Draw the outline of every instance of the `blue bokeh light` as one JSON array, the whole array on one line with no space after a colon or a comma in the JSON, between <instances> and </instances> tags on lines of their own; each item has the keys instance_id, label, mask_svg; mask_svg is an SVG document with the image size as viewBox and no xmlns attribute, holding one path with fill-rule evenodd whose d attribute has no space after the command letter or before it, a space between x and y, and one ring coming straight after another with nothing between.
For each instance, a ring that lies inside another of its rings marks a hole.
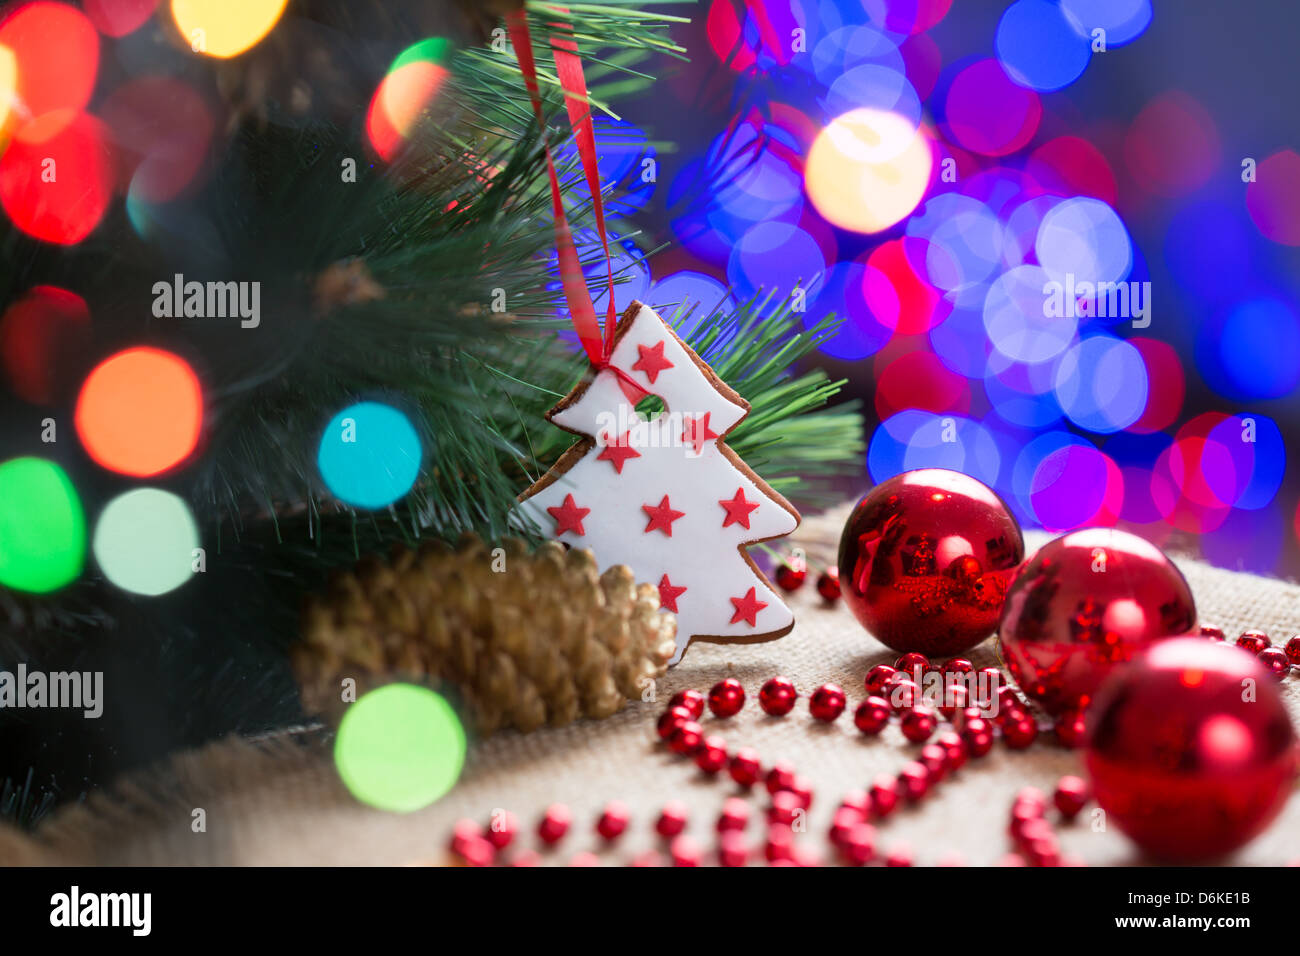
<instances>
[{"instance_id":1,"label":"blue bokeh light","mask_svg":"<svg viewBox=\"0 0 1300 956\"><path fill-rule=\"evenodd\" d=\"M373 509L386 507L408 493L420 471L423 451L419 437L408 418L396 408L378 402L362 402L345 408L333 417L322 434L317 459L321 476L332 494L342 501L355 507Z\"/></svg>"}]
</instances>

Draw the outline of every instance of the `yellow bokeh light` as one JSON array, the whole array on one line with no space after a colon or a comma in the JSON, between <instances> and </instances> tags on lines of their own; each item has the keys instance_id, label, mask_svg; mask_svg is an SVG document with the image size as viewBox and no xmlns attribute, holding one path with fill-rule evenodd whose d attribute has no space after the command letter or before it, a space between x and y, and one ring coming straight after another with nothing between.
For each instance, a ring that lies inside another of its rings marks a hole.
<instances>
[{"instance_id":1,"label":"yellow bokeh light","mask_svg":"<svg viewBox=\"0 0 1300 956\"><path fill-rule=\"evenodd\" d=\"M3 133L8 123L12 109L16 101L17 67L16 59L11 49L0 43L0 142L3 142Z\"/></svg>"},{"instance_id":2,"label":"yellow bokeh light","mask_svg":"<svg viewBox=\"0 0 1300 956\"><path fill-rule=\"evenodd\" d=\"M268 34L283 13L288 0L172 0L171 7L173 18L179 30L194 52L218 58L234 57L252 47Z\"/></svg>"},{"instance_id":3,"label":"yellow bokeh light","mask_svg":"<svg viewBox=\"0 0 1300 956\"><path fill-rule=\"evenodd\" d=\"M923 198L930 179L932 164L930 142L925 132L903 116L882 110L863 107L838 116L815 139L806 158L805 174L807 193L820 214L835 225L855 232L874 233L890 228L911 213Z\"/></svg>"}]
</instances>

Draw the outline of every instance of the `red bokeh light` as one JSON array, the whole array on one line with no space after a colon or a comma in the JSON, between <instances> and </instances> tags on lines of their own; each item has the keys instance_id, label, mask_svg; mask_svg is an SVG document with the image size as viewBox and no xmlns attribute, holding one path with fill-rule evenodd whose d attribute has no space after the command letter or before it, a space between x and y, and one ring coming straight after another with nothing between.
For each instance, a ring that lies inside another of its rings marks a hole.
<instances>
[{"instance_id":1,"label":"red bokeh light","mask_svg":"<svg viewBox=\"0 0 1300 956\"><path fill-rule=\"evenodd\" d=\"M101 114L112 134L118 160L118 179L120 187L149 202L163 202L174 198L193 182L204 160L215 126L208 107L201 97L182 81L166 76L144 76L130 81L115 91L104 104Z\"/></svg>"},{"instance_id":2,"label":"red bokeh light","mask_svg":"<svg viewBox=\"0 0 1300 956\"><path fill-rule=\"evenodd\" d=\"M158 4L158 0L83 0L85 12L95 26L106 36L117 37L126 36L140 27L150 18Z\"/></svg>"},{"instance_id":3,"label":"red bokeh light","mask_svg":"<svg viewBox=\"0 0 1300 956\"><path fill-rule=\"evenodd\" d=\"M863 280L863 291L870 310L881 324L901 335L924 334L943 321L951 312L952 304L920 275L930 243L920 238L908 237L883 243L871 253Z\"/></svg>"},{"instance_id":4,"label":"red bokeh light","mask_svg":"<svg viewBox=\"0 0 1300 956\"><path fill-rule=\"evenodd\" d=\"M30 122L24 129L27 135L12 142L0 160L0 203L16 227L36 238L59 244L75 244L85 238L101 221L113 193L114 165L108 130L101 121L85 113L75 113L68 119L60 111Z\"/></svg>"},{"instance_id":5,"label":"red bokeh light","mask_svg":"<svg viewBox=\"0 0 1300 956\"><path fill-rule=\"evenodd\" d=\"M91 338L90 314L86 303L80 296L58 287L44 285L33 288L9 305L0 320L0 361L12 390L26 401L35 404L49 404L62 396L70 385L74 385Z\"/></svg>"},{"instance_id":6,"label":"red bokeh light","mask_svg":"<svg viewBox=\"0 0 1300 956\"><path fill-rule=\"evenodd\" d=\"M1125 138L1124 149L1126 164L1135 182L1147 192L1166 197L1182 196L1194 191L1207 182L1220 160L1220 142L1214 122L1208 112L1192 97L1180 91L1170 91L1154 98L1135 118Z\"/></svg>"},{"instance_id":7,"label":"red bokeh light","mask_svg":"<svg viewBox=\"0 0 1300 956\"><path fill-rule=\"evenodd\" d=\"M47 137L58 130L47 121L36 129L31 122L54 114L65 123L70 122L89 102L96 79L99 54L99 36L88 18L74 7L62 3L34 2L17 8L0 22L0 44L9 48L15 57L17 79L13 113L17 120L16 137L22 141L32 134Z\"/></svg>"}]
</instances>

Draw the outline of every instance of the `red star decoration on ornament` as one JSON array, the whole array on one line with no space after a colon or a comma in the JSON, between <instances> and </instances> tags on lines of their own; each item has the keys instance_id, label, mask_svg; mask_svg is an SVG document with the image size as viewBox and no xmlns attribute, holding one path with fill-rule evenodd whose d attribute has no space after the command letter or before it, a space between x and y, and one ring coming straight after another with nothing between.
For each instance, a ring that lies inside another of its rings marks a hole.
<instances>
[{"instance_id":1,"label":"red star decoration on ornament","mask_svg":"<svg viewBox=\"0 0 1300 956\"><path fill-rule=\"evenodd\" d=\"M673 363L665 358L664 353L665 341L661 341L653 346L638 345L639 359L632 365L632 369L644 372L652 385L656 383L658 374L667 369L674 368Z\"/></svg>"},{"instance_id":2,"label":"red star decoration on ornament","mask_svg":"<svg viewBox=\"0 0 1300 956\"><path fill-rule=\"evenodd\" d=\"M672 584L668 575L664 573L658 585L661 603L661 607L674 612L678 612L677 599L688 589L684 586L676 586Z\"/></svg>"},{"instance_id":3,"label":"red star decoration on ornament","mask_svg":"<svg viewBox=\"0 0 1300 956\"><path fill-rule=\"evenodd\" d=\"M555 533L557 537L567 532L571 532L581 536L586 534L581 520L590 513L591 509L578 507L572 495L567 494L561 506L555 506L547 507L547 512L556 520L556 529Z\"/></svg>"},{"instance_id":4,"label":"red star decoration on ornament","mask_svg":"<svg viewBox=\"0 0 1300 956\"><path fill-rule=\"evenodd\" d=\"M630 446L630 429L622 437L613 442L608 442L596 459L610 461L615 468L617 473L621 474L624 465L629 458L642 457L640 453Z\"/></svg>"},{"instance_id":5,"label":"red star decoration on ornament","mask_svg":"<svg viewBox=\"0 0 1300 956\"><path fill-rule=\"evenodd\" d=\"M727 513L722 526L725 528L734 523L739 524L746 529L750 529L749 514L759 507L759 503L746 501L742 487L738 489L733 498L719 500L719 504L725 509Z\"/></svg>"},{"instance_id":6,"label":"red star decoration on ornament","mask_svg":"<svg viewBox=\"0 0 1300 956\"><path fill-rule=\"evenodd\" d=\"M718 433L712 431L709 425L710 413L705 413L700 419L694 419L687 417L683 419L684 425L682 440L686 443L693 445L696 455L700 454L705 442L719 437Z\"/></svg>"},{"instance_id":7,"label":"red star decoration on ornament","mask_svg":"<svg viewBox=\"0 0 1300 956\"><path fill-rule=\"evenodd\" d=\"M683 517L685 513L671 508L668 495L664 495L658 506L645 505L641 506L650 519L645 529L645 533L661 529L667 536L672 537L672 523L679 518Z\"/></svg>"},{"instance_id":8,"label":"red star decoration on ornament","mask_svg":"<svg viewBox=\"0 0 1300 956\"><path fill-rule=\"evenodd\" d=\"M756 597L756 589L752 586L743 597L735 597L729 598L736 610L730 622L734 624L743 620L752 627L756 626L756 615L769 605L765 602L758 601Z\"/></svg>"}]
</instances>

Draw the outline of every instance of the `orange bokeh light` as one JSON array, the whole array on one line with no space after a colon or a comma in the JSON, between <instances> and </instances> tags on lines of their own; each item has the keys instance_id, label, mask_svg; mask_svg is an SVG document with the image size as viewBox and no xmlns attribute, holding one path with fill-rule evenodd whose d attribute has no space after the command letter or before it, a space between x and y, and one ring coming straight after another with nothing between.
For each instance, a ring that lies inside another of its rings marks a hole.
<instances>
[{"instance_id":1,"label":"orange bokeh light","mask_svg":"<svg viewBox=\"0 0 1300 956\"><path fill-rule=\"evenodd\" d=\"M89 19L79 10L64 3L34 2L22 6L5 16L0 24L0 44L12 52L14 63L13 117L18 139L27 139L25 127L31 121L56 113L66 125L89 103L98 71L99 37ZM57 131L46 123L42 128L45 138Z\"/></svg>"},{"instance_id":2,"label":"orange bokeh light","mask_svg":"<svg viewBox=\"0 0 1300 956\"><path fill-rule=\"evenodd\" d=\"M87 377L77 401L74 424L87 453L102 467L127 475L146 477L168 470L189 456L197 446L203 415L203 403L199 381L189 364L174 354L150 347L136 347L117 353L96 366Z\"/></svg>"}]
</instances>

